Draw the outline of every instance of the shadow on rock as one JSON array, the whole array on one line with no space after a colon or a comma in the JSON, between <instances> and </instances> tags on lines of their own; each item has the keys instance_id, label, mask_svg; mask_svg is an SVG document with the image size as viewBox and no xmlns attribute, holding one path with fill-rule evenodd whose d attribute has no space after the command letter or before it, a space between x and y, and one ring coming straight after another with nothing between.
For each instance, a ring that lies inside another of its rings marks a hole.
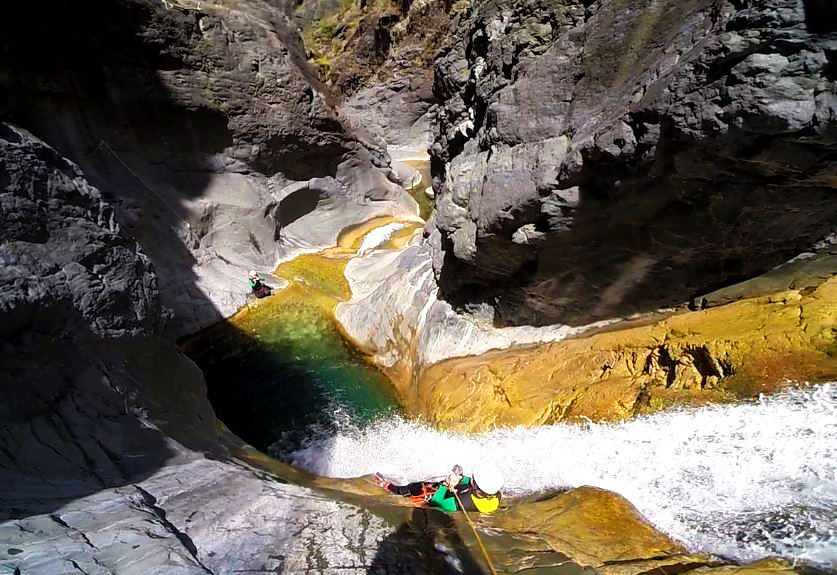
<instances>
[{"instance_id":1,"label":"shadow on rock","mask_svg":"<svg viewBox=\"0 0 837 575\"><path fill-rule=\"evenodd\" d=\"M201 383L201 375L195 366L163 340L127 337L103 341L87 330L76 329L73 340L11 337L4 341L0 390L4 399L0 429L0 520L15 519L54 512L71 501L108 489L143 481L175 457L189 454L180 446L208 454L217 450L204 426L214 420L208 401L194 396ZM159 410L168 403L190 406L175 419L153 425L145 416L148 410ZM142 406L137 403L138 390L142 390Z\"/></svg>"},{"instance_id":2,"label":"shadow on rock","mask_svg":"<svg viewBox=\"0 0 837 575\"><path fill-rule=\"evenodd\" d=\"M167 337L218 321L225 315L207 295L207 279L194 271L209 260L216 278L247 266L222 259L208 236L215 213L226 209L224 227L245 231L223 239L254 259L273 262L274 253L262 247L273 240L275 223L263 216L266 185L253 192L254 180L264 185L265 175L253 173L252 167L268 161L275 169L299 158L274 157L266 143L279 123L300 119L286 130L298 153L311 161L325 155L329 167L342 157L346 136L339 125L308 111L318 105L308 84L293 66L294 52L275 57L276 31L252 25L251 14L196 10L154 0L105 0L85 9L68 0L44 6L19 2L0 21L0 118L23 128L0 125L0 352L0 518L52 512L64 503L106 489L143 480L176 457L182 460L224 452L200 371ZM271 106L259 106L265 74L286 78ZM258 50L268 50L271 56L258 63ZM249 70L241 66L242 58L255 58ZM270 116L278 108L291 112Z\"/></svg>"},{"instance_id":3,"label":"shadow on rock","mask_svg":"<svg viewBox=\"0 0 837 575\"><path fill-rule=\"evenodd\" d=\"M165 280L159 287L163 303L174 310L177 320L167 327L176 337L221 320L243 302L241 296L229 290L230 277L242 269L272 265L276 223L263 212L272 199L268 187L280 189L292 179L333 176L349 145L346 133L306 79L295 36L266 4L244 2L232 10L200 9L201 3L160 2L155 0L104 0L84 10L74 2L62 0L50 3L49 11L29 2L13 6L0 24L0 117L21 126L76 163L113 206L120 224L135 238ZM273 26L254 26L252 19L262 19ZM276 50L280 35L283 49Z\"/></svg>"},{"instance_id":4,"label":"shadow on rock","mask_svg":"<svg viewBox=\"0 0 837 575\"><path fill-rule=\"evenodd\" d=\"M476 559L459 534L456 524L451 516L440 511L416 508L412 513L411 518L380 543L376 554L367 571L368 575L388 575L396 573L447 575L461 574L476 575L488 572Z\"/></svg>"},{"instance_id":5,"label":"shadow on rock","mask_svg":"<svg viewBox=\"0 0 837 575\"><path fill-rule=\"evenodd\" d=\"M342 337L331 312L308 300L316 298L316 290L296 284L260 302L257 311L249 311L211 327L182 343L182 348L205 373L208 395L220 419L237 435L252 445L283 460L305 457L304 468L328 475L328 453L332 438L356 424L361 424L396 410L398 402L386 377ZM305 447L304 456L298 453Z\"/></svg>"},{"instance_id":6,"label":"shadow on rock","mask_svg":"<svg viewBox=\"0 0 837 575\"><path fill-rule=\"evenodd\" d=\"M835 118L832 91L814 87L833 85L835 52L829 38L837 13L833 0L803 0L785 3L730 2L718 13L705 2L665 2L647 10L621 2L599 2L585 21L565 22L576 31L546 40L536 59L521 57L505 76L513 81L499 89L488 79L473 96L455 85L453 70L485 64L487 70L503 68L502 49L464 39L478 36L487 5L475 11L450 40L451 49L437 60L436 86L445 106L432 163L437 194L434 263L442 298L459 307L493 301L495 325L579 325L685 305L712 291L756 277L816 246L832 233L837 216L833 172ZM468 102L473 134L456 131L463 99ZM464 144L491 133L491 152ZM669 53L689 54L689 65L667 63ZM516 121L522 116L539 118L531 125ZM560 20L554 5L544 11ZM699 45L692 42L697 29L703 39ZM625 30L616 43L613 30Z\"/></svg>"},{"instance_id":7,"label":"shadow on rock","mask_svg":"<svg viewBox=\"0 0 837 575\"><path fill-rule=\"evenodd\" d=\"M200 291L187 287L198 281L192 270L196 260L185 245L183 221L188 217L182 201L200 197L213 177L206 158L233 143L225 115L204 106L185 107L158 71L184 67L184 43L195 25L192 15L140 2L98 2L95 9L82 10L72 1L53 2L47 11L33 4L17 4L0 24L0 32L5 40L0 78L0 114L31 132L83 168L85 177L113 204L121 224L134 236L158 268L181 293L188 293L190 304L211 322L222 318ZM160 286L165 298L169 286Z\"/></svg>"},{"instance_id":8,"label":"shadow on rock","mask_svg":"<svg viewBox=\"0 0 837 575\"><path fill-rule=\"evenodd\" d=\"M807 30L814 33L827 33L837 30L837 8L831 0L804 0L805 14L805 21Z\"/></svg>"}]
</instances>

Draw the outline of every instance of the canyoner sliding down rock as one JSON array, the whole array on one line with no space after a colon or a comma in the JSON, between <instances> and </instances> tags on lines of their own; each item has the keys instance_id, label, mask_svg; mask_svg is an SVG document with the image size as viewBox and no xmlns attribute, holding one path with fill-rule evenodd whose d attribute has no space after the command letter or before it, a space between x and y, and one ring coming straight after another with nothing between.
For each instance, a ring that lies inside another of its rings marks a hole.
<instances>
[{"instance_id":1,"label":"canyoner sliding down rock","mask_svg":"<svg viewBox=\"0 0 837 575\"><path fill-rule=\"evenodd\" d=\"M10 5L0 23L0 477L0 574L370 573L773 574L837 573L837 6L825 0L458 0L333 2L102 0L94 6L58 0Z\"/></svg>"}]
</instances>

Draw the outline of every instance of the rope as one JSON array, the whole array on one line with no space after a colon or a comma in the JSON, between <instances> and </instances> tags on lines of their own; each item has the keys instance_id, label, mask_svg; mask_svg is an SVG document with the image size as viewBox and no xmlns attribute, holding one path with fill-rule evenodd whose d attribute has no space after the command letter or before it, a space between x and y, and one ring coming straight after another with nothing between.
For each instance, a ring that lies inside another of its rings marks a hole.
<instances>
[{"instance_id":1,"label":"rope","mask_svg":"<svg viewBox=\"0 0 837 575\"><path fill-rule=\"evenodd\" d=\"M181 215L156 191L141 177L129 167L127 163L121 159L121 157L103 140L101 139L94 152L101 148L105 148L145 187L159 199L163 205L171 211L175 215L178 220L182 219ZM187 229L191 229L191 225L187 222L185 222Z\"/></svg>"},{"instance_id":2,"label":"rope","mask_svg":"<svg viewBox=\"0 0 837 575\"><path fill-rule=\"evenodd\" d=\"M453 493L464 515L468 524L472 530L475 536L482 553L483 554L492 575L497 575L497 573L493 566L489 555L478 533L474 524L464 507L456 489L450 489Z\"/></svg>"}]
</instances>

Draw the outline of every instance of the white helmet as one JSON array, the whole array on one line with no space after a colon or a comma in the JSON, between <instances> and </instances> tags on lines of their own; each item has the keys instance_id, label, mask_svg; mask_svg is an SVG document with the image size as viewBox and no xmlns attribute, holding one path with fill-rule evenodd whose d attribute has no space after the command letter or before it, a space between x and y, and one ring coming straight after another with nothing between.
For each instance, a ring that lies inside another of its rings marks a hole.
<instances>
[{"instance_id":1,"label":"white helmet","mask_svg":"<svg viewBox=\"0 0 837 575\"><path fill-rule=\"evenodd\" d=\"M473 468L472 478L478 488L485 493L489 495L493 495L498 493L504 485L504 477L501 471L496 465L486 462L480 462Z\"/></svg>"},{"instance_id":2,"label":"white helmet","mask_svg":"<svg viewBox=\"0 0 837 575\"><path fill-rule=\"evenodd\" d=\"M251 269L249 272L249 277L255 277L257 276L257 272L256 271Z\"/></svg>"}]
</instances>

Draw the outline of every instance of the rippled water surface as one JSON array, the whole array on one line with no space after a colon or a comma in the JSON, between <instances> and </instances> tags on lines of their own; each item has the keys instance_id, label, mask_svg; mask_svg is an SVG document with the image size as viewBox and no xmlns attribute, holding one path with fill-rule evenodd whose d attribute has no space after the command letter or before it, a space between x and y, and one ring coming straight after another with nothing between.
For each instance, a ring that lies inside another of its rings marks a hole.
<instances>
[{"instance_id":1,"label":"rippled water surface","mask_svg":"<svg viewBox=\"0 0 837 575\"><path fill-rule=\"evenodd\" d=\"M283 455L292 462L318 474L339 477L352 477L379 471L401 481L440 475L457 462L467 467L480 458L491 458L504 470L510 493L525 494L572 486L593 485L623 494L662 530L684 542L691 549L748 561L773 554L806 560L834 569L837 561L837 384L790 391L749 404L718 406L662 413L620 424L555 425L532 429L514 428L470 436L441 432L422 424L393 417L362 428L345 422L338 434L309 437L305 448Z\"/></svg>"}]
</instances>

